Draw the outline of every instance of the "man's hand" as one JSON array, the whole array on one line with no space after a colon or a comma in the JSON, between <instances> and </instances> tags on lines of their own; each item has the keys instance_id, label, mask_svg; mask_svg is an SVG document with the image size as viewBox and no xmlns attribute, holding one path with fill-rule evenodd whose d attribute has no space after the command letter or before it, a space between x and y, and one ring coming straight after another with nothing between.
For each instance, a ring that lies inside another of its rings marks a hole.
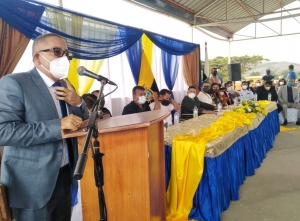
<instances>
[{"instance_id":1,"label":"man's hand","mask_svg":"<svg viewBox=\"0 0 300 221\"><path fill-rule=\"evenodd\" d=\"M64 79L67 85L67 88L63 87L64 86L59 87L55 87L56 92L55 92L57 101L58 100L62 100L69 104L73 106L77 106L81 104L82 103L82 99L81 98L76 92L72 85L71 85L67 79Z\"/></svg>"},{"instance_id":2,"label":"man's hand","mask_svg":"<svg viewBox=\"0 0 300 221\"><path fill-rule=\"evenodd\" d=\"M287 105L287 102L283 102L285 101L281 102L281 104L283 104Z\"/></svg>"},{"instance_id":3,"label":"man's hand","mask_svg":"<svg viewBox=\"0 0 300 221\"><path fill-rule=\"evenodd\" d=\"M215 114L215 112L210 110L202 110L202 113L207 114Z\"/></svg>"},{"instance_id":4,"label":"man's hand","mask_svg":"<svg viewBox=\"0 0 300 221\"><path fill-rule=\"evenodd\" d=\"M79 117L75 115L72 114L68 116L61 119L60 121L61 129L68 129L72 131L74 131L78 129L82 122L82 119Z\"/></svg>"},{"instance_id":5,"label":"man's hand","mask_svg":"<svg viewBox=\"0 0 300 221\"><path fill-rule=\"evenodd\" d=\"M291 106L291 108L296 108L297 104L298 103L293 103Z\"/></svg>"},{"instance_id":6,"label":"man's hand","mask_svg":"<svg viewBox=\"0 0 300 221\"><path fill-rule=\"evenodd\" d=\"M158 93L157 92L153 92L153 95L152 96L154 101L158 100Z\"/></svg>"}]
</instances>

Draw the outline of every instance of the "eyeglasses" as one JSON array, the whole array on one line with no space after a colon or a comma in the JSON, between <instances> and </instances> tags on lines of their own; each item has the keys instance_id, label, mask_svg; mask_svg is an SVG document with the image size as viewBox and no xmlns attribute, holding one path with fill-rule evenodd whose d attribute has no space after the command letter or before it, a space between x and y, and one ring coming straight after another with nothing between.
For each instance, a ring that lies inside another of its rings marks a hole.
<instances>
[{"instance_id":1,"label":"eyeglasses","mask_svg":"<svg viewBox=\"0 0 300 221\"><path fill-rule=\"evenodd\" d=\"M59 57L63 57L65 55L67 56L68 60L72 60L73 56L73 55L70 51L66 50L65 51L59 48L54 48L50 49L46 49L38 51L40 52L49 52L49 51L53 52L55 56Z\"/></svg>"}]
</instances>

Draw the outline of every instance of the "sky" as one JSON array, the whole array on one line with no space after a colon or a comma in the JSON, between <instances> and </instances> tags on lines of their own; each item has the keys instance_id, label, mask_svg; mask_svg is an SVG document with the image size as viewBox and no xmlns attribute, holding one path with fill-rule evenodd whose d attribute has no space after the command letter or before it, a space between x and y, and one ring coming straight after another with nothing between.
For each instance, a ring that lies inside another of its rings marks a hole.
<instances>
[{"instance_id":1,"label":"sky","mask_svg":"<svg viewBox=\"0 0 300 221\"><path fill-rule=\"evenodd\" d=\"M191 26L174 18L162 14L130 2L122 0L85 0L81 1L67 0L63 0L63 7L85 14L97 17L118 23L154 32L182 40L199 44L201 49L201 60L204 60L205 54L204 46L206 41L208 46L208 55L209 59L219 56L226 56L261 55L273 62L277 62L286 61L292 63L300 63L300 35L294 35L259 39L233 42L230 43L230 51L228 42L217 40L197 30L192 31ZM295 19L291 18L283 21L283 33L300 32L300 25ZM31 65L31 50L29 46L18 65L15 71L23 71L29 69ZM264 36L274 34L262 25L258 24L256 28L258 36ZM254 35L254 24L252 24L238 32L241 34L246 35ZM276 31L280 31L280 21L266 23ZM300 2L296 1L285 8L293 8L300 7ZM42 0L53 5L58 5L59 0ZM300 13L296 11L292 13Z\"/></svg>"}]
</instances>

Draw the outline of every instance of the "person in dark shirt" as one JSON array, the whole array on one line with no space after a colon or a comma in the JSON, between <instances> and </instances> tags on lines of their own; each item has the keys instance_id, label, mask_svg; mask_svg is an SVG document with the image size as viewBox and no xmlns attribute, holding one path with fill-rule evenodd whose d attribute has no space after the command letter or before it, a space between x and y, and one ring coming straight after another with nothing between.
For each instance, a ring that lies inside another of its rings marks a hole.
<instances>
[{"instance_id":1,"label":"person in dark shirt","mask_svg":"<svg viewBox=\"0 0 300 221\"><path fill-rule=\"evenodd\" d=\"M123 115L138 113L142 112L151 111L151 110L147 101L146 103L146 95L145 88L141 86L135 86L132 90L133 101L132 101L124 107L122 114ZM160 104L158 98L158 96L156 92L153 92L153 97L155 105L153 110L157 110L160 109Z\"/></svg>"},{"instance_id":2,"label":"person in dark shirt","mask_svg":"<svg viewBox=\"0 0 300 221\"><path fill-rule=\"evenodd\" d=\"M274 79L274 76L269 73L271 73L270 69L266 69L266 75L263 76L262 79L264 82L263 83L267 81L272 81L273 83Z\"/></svg>"},{"instance_id":3,"label":"person in dark shirt","mask_svg":"<svg viewBox=\"0 0 300 221\"><path fill-rule=\"evenodd\" d=\"M193 117L193 112L195 105L198 109L198 115L205 114L214 114L214 111L212 111L218 108L216 106L207 103L201 102L196 95L196 89L194 86L190 86L188 89L187 94L182 101L181 106L181 118L186 119L194 118Z\"/></svg>"},{"instance_id":4,"label":"person in dark shirt","mask_svg":"<svg viewBox=\"0 0 300 221\"><path fill-rule=\"evenodd\" d=\"M277 102L278 100L278 96L276 91L275 86L272 86L272 81L266 81L263 86L261 86L257 87L257 100L268 100L268 94L271 93L271 101L273 101ZM282 110L283 109L281 105L277 103L278 112L279 114Z\"/></svg>"}]
</instances>

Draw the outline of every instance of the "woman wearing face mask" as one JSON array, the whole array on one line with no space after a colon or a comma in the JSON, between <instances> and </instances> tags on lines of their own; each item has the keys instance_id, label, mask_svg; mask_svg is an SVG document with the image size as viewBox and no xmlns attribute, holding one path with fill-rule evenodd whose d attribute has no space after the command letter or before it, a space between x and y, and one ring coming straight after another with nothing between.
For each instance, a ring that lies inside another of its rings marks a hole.
<instances>
[{"instance_id":1,"label":"woman wearing face mask","mask_svg":"<svg viewBox=\"0 0 300 221\"><path fill-rule=\"evenodd\" d=\"M276 91L278 91L280 87L284 86L285 84L286 86L286 80L284 78L280 78L282 79L279 79L276 87Z\"/></svg>"},{"instance_id":2,"label":"woman wearing face mask","mask_svg":"<svg viewBox=\"0 0 300 221\"><path fill-rule=\"evenodd\" d=\"M208 82L203 82L201 89L201 90L197 96L201 102L207 103L212 105L216 105L215 104L210 95L210 86Z\"/></svg>"},{"instance_id":3,"label":"woman wearing face mask","mask_svg":"<svg viewBox=\"0 0 300 221\"><path fill-rule=\"evenodd\" d=\"M214 82L211 86L210 93L210 97L211 95L212 99L216 105L221 102L223 107L225 106L225 104L227 101L223 99L220 93L220 92L219 88L220 90L219 84L215 83Z\"/></svg>"}]
</instances>

